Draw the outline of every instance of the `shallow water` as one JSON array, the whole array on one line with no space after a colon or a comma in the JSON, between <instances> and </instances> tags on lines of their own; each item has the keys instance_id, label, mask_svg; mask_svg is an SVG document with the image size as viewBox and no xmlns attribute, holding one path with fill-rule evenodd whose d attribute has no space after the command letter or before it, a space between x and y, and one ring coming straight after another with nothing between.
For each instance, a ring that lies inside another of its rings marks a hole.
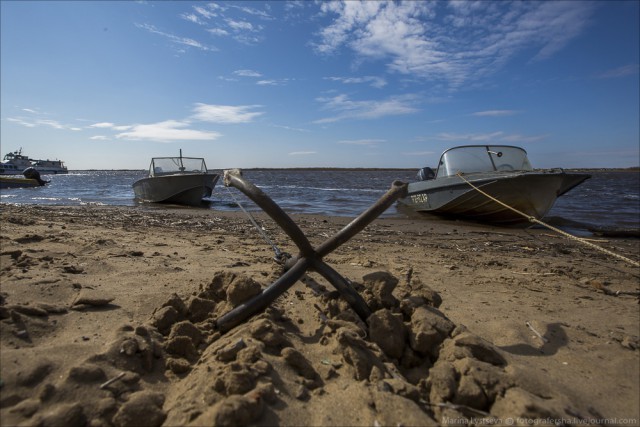
<instances>
[{"instance_id":1,"label":"shallow water","mask_svg":"<svg viewBox=\"0 0 640 427\"><path fill-rule=\"evenodd\" d=\"M393 180L415 181L415 171L409 170L244 170L243 176L260 188L288 213L322 214L349 217L355 217L370 206L391 187ZM591 178L559 199L546 218L549 222L578 230L590 228L640 229L640 172L594 172ZM45 187L22 189L3 189L0 194L0 203L35 204L68 206L91 205L132 206L140 205L134 200L132 183L145 176L146 170L134 171L72 171L67 175L44 176L52 181ZM239 191L225 187L219 182L212 195L208 209L227 211L239 211L236 201L240 202L247 210L254 211L259 209ZM404 217L408 214L394 205L384 213L383 217ZM191 209L175 205L174 209Z\"/></svg>"}]
</instances>

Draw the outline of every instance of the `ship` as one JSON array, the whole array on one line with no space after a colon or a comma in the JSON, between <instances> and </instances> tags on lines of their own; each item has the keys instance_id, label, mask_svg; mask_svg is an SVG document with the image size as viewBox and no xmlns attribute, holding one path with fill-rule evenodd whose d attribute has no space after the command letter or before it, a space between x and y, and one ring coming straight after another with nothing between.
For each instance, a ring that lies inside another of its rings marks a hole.
<instances>
[{"instance_id":1,"label":"ship","mask_svg":"<svg viewBox=\"0 0 640 427\"><path fill-rule=\"evenodd\" d=\"M9 153L4 156L3 160L0 164L0 175L20 175L26 169L32 167L42 174L67 174L68 170L63 161L59 160L39 159L32 159L27 156L22 154L22 147L21 149Z\"/></svg>"}]
</instances>

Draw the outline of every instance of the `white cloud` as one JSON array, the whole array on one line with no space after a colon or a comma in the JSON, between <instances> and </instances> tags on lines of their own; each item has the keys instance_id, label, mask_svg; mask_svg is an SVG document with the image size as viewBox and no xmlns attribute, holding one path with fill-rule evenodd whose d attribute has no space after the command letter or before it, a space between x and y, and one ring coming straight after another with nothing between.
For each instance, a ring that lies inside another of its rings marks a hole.
<instances>
[{"instance_id":1,"label":"white cloud","mask_svg":"<svg viewBox=\"0 0 640 427\"><path fill-rule=\"evenodd\" d=\"M365 76L361 77L327 77L326 79L334 81L338 81L347 84L369 84L373 87L377 88L381 88L387 85L386 80L380 77L370 76Z\"/></svg>"},{"instance_id":2,"label":"white cloud","mask_svg":"<svg viewBox=\"0 0 640 427\"><path fill-rule=\"evenodd\" d=\"M594 2L563 2L557 1L555 2L540 2L537 7L523 14L517 22L519 27L515 30L525 31L529 37L521 40L522 45L543 45L534 59L539 60L552 56L566 46L572 39L576 37L588 26L590 17L594 9Z\"/></svg>"},{"instance_id":3,"label":"white cloud","mask_svg":"<svg viewBox=\"0 0 640 427\"><path fill-rule=\"evenodd\" d=\"M487 117L495 117L508 116L515 115L519 113L519 111L513 110L489 110L485 111L475 112L470 115L474 116L483 117L489 116Z\"/></svg>"},{"instance_id":4,"label":"white cloud","mask_svg":"<svg viewBox=\"0 0 640 427\"><path fill-rule=\"evenodd\" d=\"M292 131L301 132L311 132L307 129L299 128L292 127L290 126L273 124L271 126L276 127L274 128L279 128Z\"/></svg>"},{"instance_id":5,"label":"white cloud","mask_svg":"<svg viewBox=\"0 0 640 427\"><path fill-rule=\"evenodd\" d=\"M292 10L303 9L305 6L305 0L288 0L284 6L285 10Z\"/></svg>"},{"instance_id":6,"label":"white cloud","mask_svg":"<svg viewBox=\"0 0 640 427\"><path fill-rule=\"evenodd\" d=\"M96 123L89 126L89 128L113 128L115 125L113 123L107 122L103 122L99 123Z\"/></svg>"},{"instance_id":7,"label":"white cloud","mask_svg":"<svg viewBox=\"0 0 640 427\"><path fill-rule=\"evenodd\" d=\"M256 82L257 85L266 86L283 86L287 84L288 84L291 79L285 78L281 78L283 79L266 79L260 80Z\"/></svg>"},{"instance_id":8,"label":"white cloud","mask_svg":"<svg viewBox=\"0 0 640 427\"><path fill-rule=\"evenodd\" d=\"M208 46L204 44L190 38L182 37L160 31L155 26L148 24L135 24L137 28L143 29L153 34L160 35L168 39L173 43L178 45L196 48L205 51L217 51L218 49L214 47Z\"/></svg>"},{"instance_id":9,"label":"white cloud","mask_svg":"<svg viewBox=\"0 0 640 427\"><path fill-rule=\"evenodd\" d=\"M171 120L150 124L140 124L131 126L130 132L124 132L116 135L117 139L138 140L149 140L163 142L193 140L215 140L221 136L220 133L195 130L186 128L190 123Z\"/></svg>"},{"instance_id":10,"label":"white cloud","mask_svg":"<svg viewBox=\"0 0 640 427\"><path fill-rule=\"evenodd\" d=\"M29 127L31 128L36 127L36 124L22 119L23 118L7 118L6 120L20 125L25 127Z\"/></svg>"},{"instance_id":11,"label":"white cloud","mask_svg":"<svg viewBox=\"0 0 640 427\"><path fill-rule=\"evenodd\" d=\"M317 154L317 152L315 151L297 151L295 152L291 152L287 154L291 156L310 155Z\"/></svg>"},{"instance_id":12,"label":"white cloud","mask_svg":"<svg viewBox=\"0 0 640 427\"><path fill-rule=\"evenodd\" d=\"M213 105L197 103L193 109L193 115L187 120L168 120L156 123L128 125L116 125L110 122L100 122L92 124L87 128L96 129L108 129L119 132L114 137L118 139L137 140L147 140L163 142L193 140L214 140L220 137L220 133L213 131L194 130L190 128L193 120L215 123L247 123L264 113L260 111L251 111L261 106L257 105L235 106ZM98 135L90 139L100 140L108 138Z\"/></svg>"},{"instance_id":13,"label":"white cloud","mask_svg":"<svg viewBox=\"0 0 640 427\"><path fill-rule=\"evenodd\" d=\"M211 25L212 27L205 30L212 35L222 37L230 37L240 43L252 45L262 41L261 34L265 27L253 21L257 19L264 21L274 19L269 13L270 6L268 2L258 3L264 5L264 9L260 9L237 4L222 4L210 2L211 3L202 3L193 7L194 13L182 14L182 18L200 25Z\"/></svg>"},{"instance_id":14,"label":"white cloud","mask_svg":"<svg viewBox=\"0 0 640 427\"><path fill-rule=\"evenodd\" d=\"M376 100L354 101L349 99L347 95L342 94L331 98L319 98L316 100L324 104L324 109L336 112L336 115L314 121L315 124L329 123L347 119L375 119L388 116L409 114L417 112L419 110L412 106L414 100L414 96L406 96L392 97L385 100Z\"/></svg>"},{"instance_id":15,"label":"white cloud","mask_svg":"<svg viewBox=\"0 0 640 427\"><path fill-rule=\"evenodd\" d=\"M55 120L47 119L29 119L22 117L10 117L5 120L27 127L32 128L44 126L46 127L50 127L57 130L64 130L79 131L83 129L75 126L74 126L61 123Z\"/></svg>"},{"instance_id":16,"label":"white cloud","mask_svg":"<svg viewBox=\"0 0 640 427\"><path fill-rule=\"evenodd\" d=\"M265 113L258 111L250 111L250 110L261 107L258 105L234 106L220 105L212 105L200 103L197 103L194 109L195 114L191 118L201 121L217 123L246 123L250 122L255 118Z\"/></svg>"},{"instance_id":17,"label":"white cloud","mask_svg":"<svg viewBox=\"0 0 640 427\"><path fill-rule=\"evenodd\" d=\"M639 64L632 64L620 67L615 69L609 70L602 73L596 77L606 79L611 78L619 78L628 76L638 74L639 68Z\"/></svg>"},{"instance_id":18,"label":"white cloud","mask_svg":"<svg viewBox=\"0 0 640 427\"><path fill-rule=\"evenodd\" d=\"M196 14L190 13L185 13L180 15L182 18L186 20L200 25L204 25L205 24Z\"/></svg>"},{"instance_id":19,"label":"white cloud","mask_svg":"<svg viewBox=\"0 0 640 427\"><path fill-rule=\"evenodd\" d=\"M279 79L263 79L256 81L256 85L267 86L282 86L287 84L291 79L285 78ZM242 70L237 70L233 72L233 74L242 77L255 78L259 78L264 76L256 71L248 69L244 69Z\"/></svg>"},{"instance_id":20,"label":"white cloud","mask_svg":"<svg viewBox=\"0 0 640 427\"><path fill-rule=\"evenodd\" d=\"M345 47L358 55L359 59L384 60L391 71L434 81L444 81L453 89L494 73L517 54L526 53L530 49L535 50L530 60L542 60L556 53L584 31L596 6L594 2L566 1L544 2L500 2L478 1L433 2L407 1L403 2L355 1L321 2L321 13L334 19L321 30L315 48L320 54L332 54Z\"/></svg>"},{"instance_id":21,"label":"white cloud","mask_svg":"<svg viewBox=\"0 0 640 427\"><path fill-rule=\"evenodd\" d=\"M243 77L262 77L262 74L256 71L252 70L237 70L232 73L234 74Z\"/></svg>"},{"instance_id":22,"label":"white cloud","mask_svg":"<svg viewBox=\"0 0 640 427\"><path fill-rule=\"evenodd\" d=\"M42 125L51 127L55 129L61 130L62 129L69 129L69 127L58 122L58 121L46 119L41 119L36 121L37 124L41 124Z\"/></svg>"},{"instance_id":23,"label":"white cloud","mask_svg":"<svg viewBox=\"0 0 640 427\"><path fill-rule=\"evenodd\" d=\"M321 31L321 42L315 46L318 51L322 53L332 53L343 44L347 43L350 38L352 31L362 30L364 26L376 16L381 7L385 7L382 2L375 1L365 2L344 1L340 2L325 2L321 3L321 12L327 14L337 14L338 16L332 24Z\"/></svg>"},{"instance_id":24,"label":"white cloud","mask_svg":"<svg viewBox=\"0 0 640 427\"><path fill-rule=\"evenodd\" d=\"M206 7L199 6L195 6L193 7L197 14L198 13L202 18L209 19L219 16L218 15L217 8L215 3L210 3L205 6Z\"/></svg>"},{"instance_id":25,"label":"white cloud","mask_svg":"<svg viewBox=\"0 0 640 427\"><path fill-rule=\"evenodd\" d=\"M229 32L221 28L210 28L212 29L207 29L208 32L215 36L228 36L229 34Z\"/></svg>"},{"instance_id":26,"label":"white cloud","mask_svg":"<svg viewBox=\"0 0 640 427\"><path fill-rule=\"evenodd\" d=\"M108 122L99 122L101 123L96 123L88 126L89 129L111 129L117 131L122 131L130 129L133 126L129 125L115 125L114 123Z\"/></svg>"},{"instance_id":27,"label":"white cloud","mask_svg":"<svg viewBox=\"0 0 640 427\"><path fill-rule=\"evenodd\" d=\"M256 30L253 25L249 22L245 21L239 21L231 19L227 19L226 24L232 29L238 31L256 31Z\"/></svg>"},{"instance_id":28,"label":"white cloud","mask_svg":"<svg viewBox=\"0 0 640 427\"><path fill-rule=\"evenodd\" d=\"M545 139L549 135L543 135L525 136L518 134L506 134L502 131L495 131L497 132L485 133L467 133L463 134L453 133L441 133L435 136L434 139L442 141L453 142L465 142L488 143L494 142L511 143L535 142Z\"/></svg>"},{"instance_id":29,"label":"white cloud","mask_svg":"<svg viewBox=\"0 0 640 427\"><path fill-rule=\"evenodd\" d=\"M108 140L110 139L106 136L98 135L88 138L91 140L97 140L99 141Z\"/></svg>"},{"instance_id":30,"label":"white cloud","mask_svg":"<svg viewBox=\"0 0 640 427\"><path fill-rule=\"evenodd\" d=\"M268 12L254 8L243 6L234 5L230 5L231 8L235 8L249 15L252 15L257 16L263 19L269 20L273 19L271 15ZM268 7L269 7L269 3L263 3Z\"/></svg>"}]
</instances>

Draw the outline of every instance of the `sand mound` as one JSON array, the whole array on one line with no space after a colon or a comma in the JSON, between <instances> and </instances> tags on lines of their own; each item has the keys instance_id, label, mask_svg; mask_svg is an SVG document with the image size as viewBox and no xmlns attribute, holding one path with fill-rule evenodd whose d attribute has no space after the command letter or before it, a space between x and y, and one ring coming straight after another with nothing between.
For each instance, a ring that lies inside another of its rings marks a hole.
<instances>
[{"instance_id":1,"label":"sand mound","mask_svg":"<svg viewBox=\"0 0 640 427\"><path fill-rule=\"evenodd\" d=\"M280 424L279 412L286 407L289 423L310 425L430 425L446 419L461 424L480 418L500 420L506 417L567 419L577 417L588 418L598 414L579 414L570 403L550 390L529 389L510 374L506 360L495 346L448 319L438 308L441 296L415 278L403 283L387 272L370 273L355 285L374 311L366 325L334 291L330 291L307 276L308 288L285 294L270 308L222 336L215 328L215 319L260 292L263 286L249 277L220 271L187 301L174 294L144 325L122 325L106 351L79 362L62 376L51 376L57 357L44 358L26 374L3 378L5 386L15 391L3 399L2 406L10 406L8 422L47 426L142 426ZM4 306L1 313L17 325L28 315L32 323L47 313L46 308ZM109 302L109 298L84 296L76 299L86 304ZM164 394L153 390L153 383L171 383ZM297 305L313 310L287 310Z\"/></svg>"}]
</instances>

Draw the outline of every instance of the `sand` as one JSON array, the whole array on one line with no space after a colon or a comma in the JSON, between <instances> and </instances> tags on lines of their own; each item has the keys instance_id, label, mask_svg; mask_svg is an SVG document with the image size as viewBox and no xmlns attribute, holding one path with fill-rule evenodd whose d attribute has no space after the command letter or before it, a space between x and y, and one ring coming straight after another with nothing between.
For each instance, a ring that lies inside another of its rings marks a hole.
<instances>
[{"instance_id":1,"label":"sand","mask_svg":"<svg viewBox=\"0 0 640 427\"><path fill-rule=\"evenodd\" d=\"M216 329L216 319L275 281L284 272L272 250L243 214L191 209L152 209L136 207L69 207L1 205L0 334L0 426L161 426L254 425L330 426L602 424L637 425L640 419L639 268L544 229L513 229L431 219L380 219L323 259L350 282L374 312L365 324L327 280L311 271L263 311L224 334ZM291 215L315 248L339 230L352 218ZM593 243L635 260L639 258L640 240L607 238ZM255 216L281 250L297 254L297 248L281 230L261 212Z\"/></svg>"}]
</instances>

